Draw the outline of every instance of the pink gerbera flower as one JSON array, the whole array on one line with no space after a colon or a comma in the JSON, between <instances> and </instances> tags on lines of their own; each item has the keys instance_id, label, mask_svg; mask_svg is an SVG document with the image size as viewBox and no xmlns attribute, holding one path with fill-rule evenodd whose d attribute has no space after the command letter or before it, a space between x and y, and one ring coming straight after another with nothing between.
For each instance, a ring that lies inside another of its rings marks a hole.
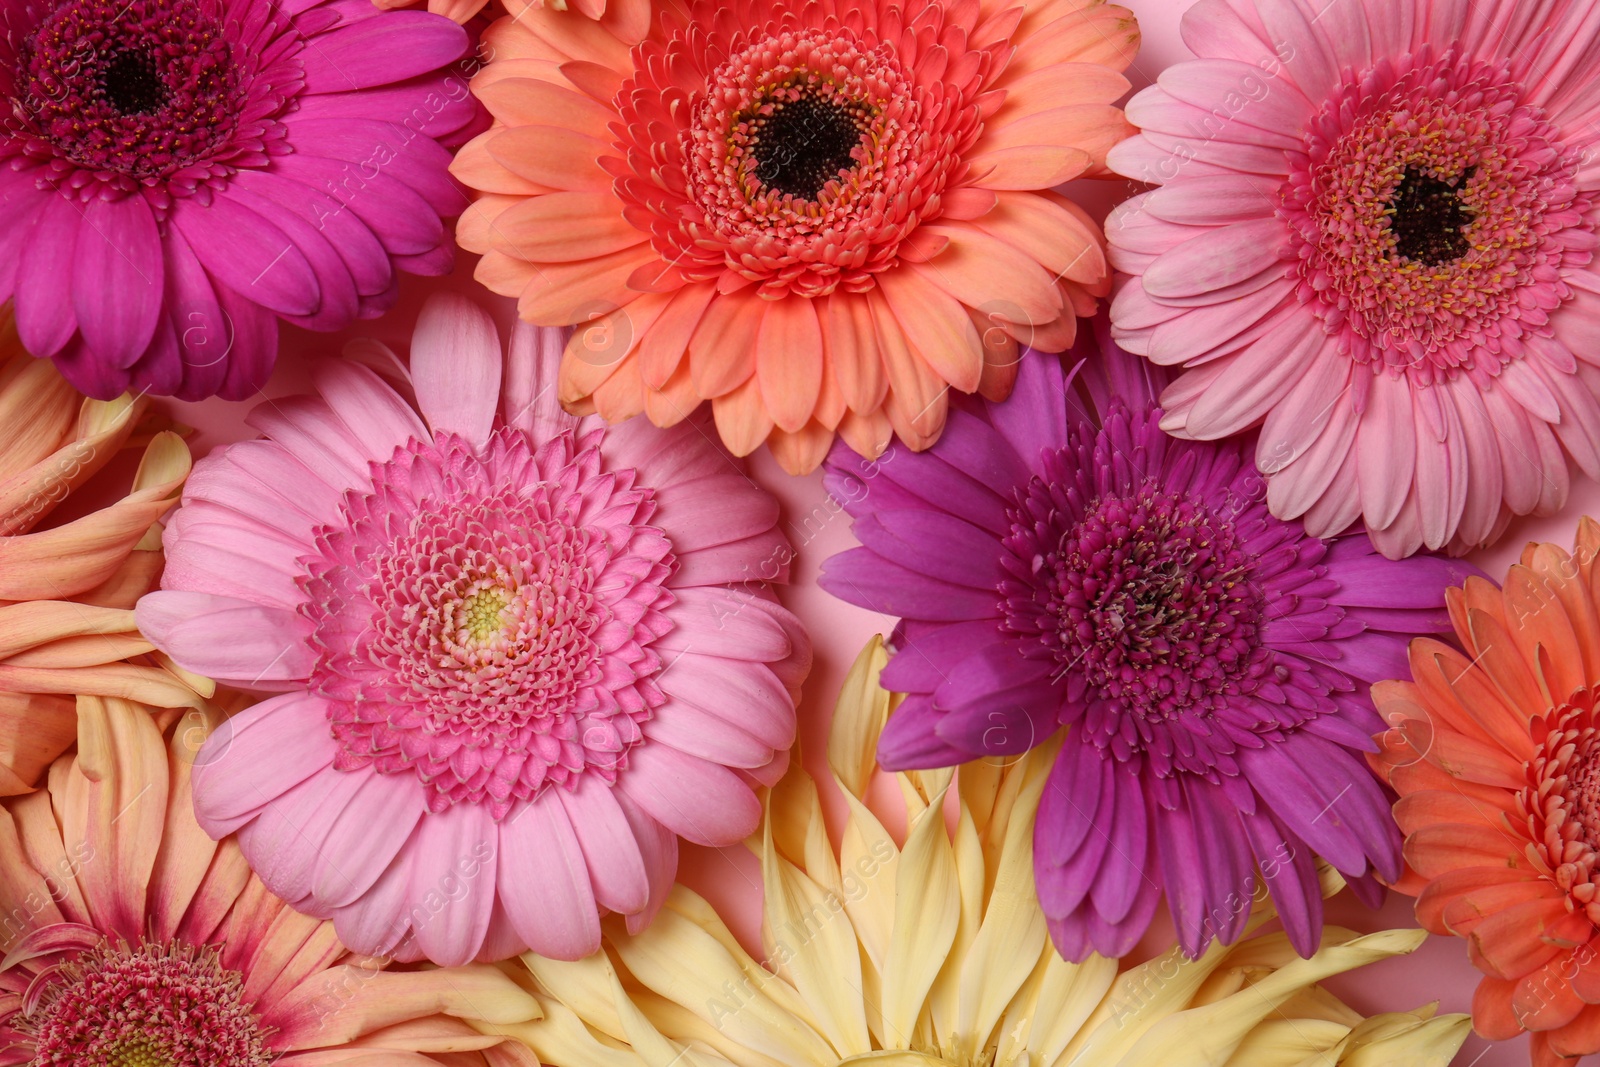
<instances>
[{"instance_id":1,"label":"pink gerbera flower","mask_svg":"<svg viewBox=\"0 0 1600 1067\"><path fill-rule=\"evenodd\" d=\"M1577 73L1600 32L1589 5L1474 4L1466 0L1421 4L1360 0L1201 0L1183 16L1183 37L1200 59L1171 67L1127 108L1144 133L1111 152L1115 170L1164 187L1121 205L1107 222L1115 266L1136 276L1118 295L1111 312L1119 342L1157 363L1192 368L1163 395L1165 430L1190 439L1216 439L1261 424L1257 455L1274 515L1303 518L1313 536L1333 535L1362 518L1377 546L1390 557L1447 545L1458 551L1493 540L1513 515L1552 512L1568 491L1565 451L1591 477L1600 476L1600 282L1591 262L1600 171L1591 157L1600 88Z\"/></svg>"},{"instance_id":2,"label":"pink gerbera flower","mask_svg":"<svg viewBox=\"0 0 1600 1067\"><path fill-rule=\"evenodd\" d=\"M562 413L553 390L563 335L519 325L511 344L501 417L501 348L490 317L460 297L436 296L424 307L412 348L411 376L421 412L368 368L340 361L318 369L319 395L264 403L248 419L267 439L232 445L199 462L167 532L164 588L139 602L140 629L185 667L238 686L287 691L234 717L202 754L196 773L196 812L210 834L233 833L267 884L299 909L333 919L342 940L359 951L447 963L525 952L577 959L599 946L601 912L622 912L636 928L648 920L674 882L678 836L716 847L743 840L760 819L753 786L778 780L794 735L793 698L809 665L809 644L797 620L775 602L765 582L786 580L792 550L777 526L778 508L693 421L663 433L644 423L614 428ZM435 892L467 858L480 866L457 894Z\"/></svg>"},{"instance_id":3,"label":"pink gerbera flower","mask_svg":"<svg viewBox=\"0 0 1600 1067\"><path fill-rule=\"evenodd\" d=\"M0 300L15 299L17 330L33 355L51 358L76 389L102 400L129 389L191 398L247 398L266 380L275 359L278 320L327 331L382 313L396 299L396 268L422 274L446 273L453 255L440 220L466 206L447 173L449 154L437 140L464 129L476 115L463 81L440 69L467 52L468 36L448 19L421 12L383 14L369 4L342 0L5 0L0 5L0 87L11 103L0 145Z\"/></svg>"}]
</instances>

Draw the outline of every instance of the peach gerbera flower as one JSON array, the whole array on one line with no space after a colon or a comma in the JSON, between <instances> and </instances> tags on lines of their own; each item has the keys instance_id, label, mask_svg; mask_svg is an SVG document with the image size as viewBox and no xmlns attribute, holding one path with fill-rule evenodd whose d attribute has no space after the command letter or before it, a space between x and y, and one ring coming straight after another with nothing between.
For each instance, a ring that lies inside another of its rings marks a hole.
<instances>
[{"instance_id":1,"label":"peach gerbera flower","mask_svg":"<svg viewBox=\"0 0 1600 1067\"><path fill-rule=\"evenodd\" d=\"M78 749L52 765L48 790L5 802L0 808L0 1064L73 1064L82 1067L314 1067L336 1063L430 1067L524 1067L534 1063L523 1050L477 1032L459 1019L493 1013L502 1023L529 1017L537 1005L501 973L482 965L424 972L387 972L383 960L352 955L336 938L331 924L300 915L265 890L230 838L215 843L196 825L190 794L189 744L171 711L165 732L150 709L114 698L79 699ZM208 707L200 713L210 726L221 716Z\"/></svg>"},{"instance_id":2,"label":"peach gerbera flower","mask_svg":"<svg viewBox=\"0 0 1600 1067\"><path fill-rule=\"evenodd\" d=\"M29 791L47 765L70 744L77 728L72 696L81 693L129 698L164 707L185 706L198 699L187 683L204 683L164 666L134 625L132 605L157 580L161 566L159 516L174 503L191 464L182 438L158 427L143 398L126 395L112 401L86 400L46 361L32 359L20 346L9 307L0 311L0 796ZM48 526L51 513L122 451L142 446L143 456L129 492L120 499L69 522Z\"/></svg>"},{"instance_id":3,"label":"peach gerbera flower","mask_svg":"<svg viewBox=\"0 0 1600 1067\"><path fill-rule=\"evenodd\" d=\"M1426 637L1411 643L1412 681L1382 681L1373 687L1374 701L1392 727L1373 763L1400 796L1395 808L1411 869L1397 888L1417 896L1417 919L1430 931L1467 938L1471 960L1485 975L1472 1004L1475 1028L1486 1037L1503 1040L1531 1030L1534 1065L1546 1067L1600 1050L1600 710L1600 570L1600 524L1583 519L1573 554L1551 544L1529 544L1501 588L1479 577L1448 593L1449 611L1464 651Z\"/></svg>"},{"instance_id":4,"label":"peach gerbera flower","mask_svg":"<svg viewBox=\"0 0 1600 1067\"><path fill-rule=\"evenodd\" d=\"M1097 0L1051 0L1026 7L938 0L907 9L894 0L814 3L612 0L597 22L516 0L483 38L493 59L472 85L495 123L458 153L453 173L484 194L457 229L462 247L484 254L475 276L495 292L518 297L523 318L544 325L582 324L565 352L560 399L572 409L616 421L641 413L669 426L709 398L722 439L741 456L768 440L785 469L801 473L817 466L837 431L863 455L881 454L893 429L912 449L931 445L943 428L949 387L1001 399L1011 390L1020 344L1058 352L1110 287L1101 233L1081 208L1048 190L1073 177L1104 174L1105 153L1132 130L1116 107L1140 34L1129 10Z\"/></svg>"}]
</instances>

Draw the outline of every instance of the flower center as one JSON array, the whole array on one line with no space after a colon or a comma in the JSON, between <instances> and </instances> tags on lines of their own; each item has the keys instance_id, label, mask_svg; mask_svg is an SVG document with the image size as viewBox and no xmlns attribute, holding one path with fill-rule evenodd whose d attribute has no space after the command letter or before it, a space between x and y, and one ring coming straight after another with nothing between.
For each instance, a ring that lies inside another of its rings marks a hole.
<instances>
[{"instance_id":1,"label":"flower center","mask_svg":"<svg viewBox=\"0 0 1600 1067\"><path fill-rule=\"evenodd\" d=\"M100 79L102 92L115 110L122 115L150 114L162 109L170 95L165 84L159 79L155 58L147 52L125 51L113 55L103 68Z\"/></svg>"},{"instance_id":2,"label":"flower center","mask_svg":"<svg viewBox=\"0 0 1600 1067\"><path fill-rule=\"evenodd\" d=\"M224 162L242 154L257 158L278 134L270 116L300 86L280 71L271 84L252 92L256 67L266 58L277 64L292 62L296 41L263 48L289 27L283 16L268 14L266 23L252 30L259 54L240 53L229 40L243 31L236 16L226 16L221 0L62 0L15 45L15 116L25 129L9 149L51 164L50 180L75 191L89 179L125 194L158 181L187 177L168 187L177 195L191 195L197 183L229 173ZM69 177L75 169L90 172L80 180ZM245 128L239 125L247 112L254 116ZM10 51L7 40L0 42L0 55Z\"/></svg>"},{"instance_id":3,"label":"flower center","mask_svg":"<svg viewBox=\"0 0 1600 1067\"><path fill-rule=\"evenodd\" d=\"M790 89L774 95L773 104L753 112L742 121L733 150L748 150L756 162L755 174L763 187L804 200L815 200L825 185L855 165L853 154L861 144L869 119L868 110L807 89Z\"/></svg>"},{"instance_id":4,"label":"flower center","mask_svg":"<svg viewBox=\"0 0 1600 1067\"><path fill-rule=\"evenodd\" d=\"M660 612L673 598L661 587L673 563L669 545L657 529L643 525L654 507L651 491L633 486L632 471L603 471L596 437L578 443L568 434L535 451L524 433L503 428L482 455L455 436L412 442L375 470L371 492L346 496L343 523L317 531L318 556L306 561L300 584L318 655L311 685L329 700L342 771L371 766L381 773L415 773L426 786L435 812L461 801L487 804L496 818L553 783L575 789L582 774L596 774L611 783L642 736L639 725L664 698L652 679L662 664L648 646L670 627Z\"/></svg>"},{"instance_id":5,"label":"flower center","mask_svg":"<svg viewBox=\"0 0 1600 1067\"><path fill-rule=\"evenodd\" d=\"M1317 310L1356 362L1422 384L1468 372L1482 383L1520 353L1523 335L1545 331L1549 311L1571 295L1562 275L1589 262L1587 200L1575 187L1579 154L1537 108L1524 104L1506 66L1489 66L1452 49L1437 61L1426 51L1349 76L1306 130L1304 153L1293 153L1280 208L1299 262L1300 296Z\"/></svg>"},{"instance_id":6,"label":"flower center","mask_svg":"<svg viewBox=\"0 0 1600 1067\"><path fill-rule=\"evenodd\" d=\"M107 941L35 980L48 983L18 1029L35 1047L31 1066L68 1065L75 1067L264 1067L275 1058L266 1041L267 1034L244 999L243 975L221 967L215 949L194 947L180 942L129 944Z\"/></svg>"},{"instance_id":7,"label":"flower center","mask_svg":"<svg viewBox=\"0 0 1600 1067\"><path fill-rule=\"evenodd\" d=\"M1473 213L1462 203L1457 186L1471 179L1470 171L1459 179L1449 183L1409 167L1405 172L1392 204L1391 228L1396 236L1396 252L1403 258L1437 266L1454 261L1467 253L1470 247L1463 229L1471 223Z\"/></svg>"}]
</instances>

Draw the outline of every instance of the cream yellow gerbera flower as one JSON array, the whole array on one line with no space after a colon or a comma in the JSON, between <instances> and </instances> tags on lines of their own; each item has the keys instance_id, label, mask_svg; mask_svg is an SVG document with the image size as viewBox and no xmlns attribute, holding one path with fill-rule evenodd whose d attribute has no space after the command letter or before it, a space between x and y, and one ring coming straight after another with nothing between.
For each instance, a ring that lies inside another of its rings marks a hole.
<instances>
[{"instance_id":1,"label":"cream yellow gerbera flower","mask_svg":"<svg viewBox=\"0 0 1600 1067\"><path fill-rule=\"evenodd\" d=\"M111 401L86 400L48 363L23 351L8 307L0 311L0 796L30 790L45 767L71 743L76 730L74 699L78 693L123 698L163 707L193 705L210 684L172 667L138 633L131 608L154 583L162 567L158 518L173 505L190 468L190 455L180 436L161 427L144 398L126 395ZM143 447L143 457L127 494L70 522L51 525L44 521L85 482L124 450Z\"/></svg>"},{"instance_id":2,"label":"cream yellow gerbera flower","mask_svg":"<svg viewBox=\"0 0 1600 1067\"><path fill-rule=\"evenodd\" d=\"M635 936L611 924L603 952L571 964L529 956L504 965L537 999L543 1017L512 1025L474 1024L487 1033L515 1036L553 1067L1064 1067L1070 1065L1426 1067L1447 1064L1469 1031L1465 1015L1434 1016L1432 1007L1365 1018L1315 984L1324 978L1417 948L1422 931L1394 930L1365 935L1329 926L1314 957L1301 960L1281 932L1258 932L1272 912L1261 892L1244 937L1189 961L1178 949L1119 975L1115 961L1095 956L1081 964L1066 963L1050 946L1031 875L1032 823L1054 754L1046 745L1005 766L975 762L960 769L896 774L908 828L902 845L891 834L881 789L873 789L877 738L897 699L876 685L886 654L877 639L858 657L838 704L827 759L850 811L838 847L827 836L817 786L797 765L771 795L761 853L766 889L763 962L751 958L708 903L680 885L652 926ZM1327 891L1339 888L1338 875L1323 871Z\"/></svg>"}]
</instances>

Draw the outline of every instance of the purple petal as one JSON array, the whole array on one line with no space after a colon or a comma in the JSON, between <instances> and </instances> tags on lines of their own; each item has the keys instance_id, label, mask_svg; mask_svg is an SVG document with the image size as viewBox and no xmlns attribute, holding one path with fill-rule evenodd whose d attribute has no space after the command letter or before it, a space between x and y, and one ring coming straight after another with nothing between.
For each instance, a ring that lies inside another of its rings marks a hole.
<instances>
[{"instance_id":1,"label":"purple petal","mask_svg":"<svg viewBox=\"0 0 1600 1067\"><path fill-rule=\"evenodd\" d=\"M393 277L388 254L368 227L345 205L322 191L273 171L241 171L233 180L235 187L246 189L283 207L293 210L324 234L340 255L356 284L358 293L365 297L388 292Z\"/></svg>"},{"instance_id":2,"label":"purple petal","mask_svg":"<svg viewBox=\"0 0 1600 1067\"><path fill-rule=\"evenodd\" d=\"M975 757L1019 754L1041 744L1057 731L1061 692L1050 680L1050 664L1023 658L1015 645L1009 642L991 645L962 661L934 693L934 706L947 712L937 728L940 738Z\"/></svg>"},{"instance_id":3,"label":"purple petal","mask_svg":"<svg viewBox=\"0 0 1600 1067\"><path fill-rule=\"evenodd\" d=\"M50 356L60 352L78 328L73 308L72 284L73 260L82 223L80 209L74 200L55 194L48 201L34 223L22 251L15 302L16 325L23 345L36 356Z\"/></svg>"},{"instance_id":4,"label":"purple petal","mask_svg":"<svg viewBox=\"0 0 1600 1067\"><path fill-rule=\"evenodd\" d=\"M459 214L470 202L448 173L452 155L428 137L397 123L363 119L295 119L290 121L290 138L297 151L311 156L348 162L362 178L369 171L379 171L405 184L418 193L436 214L448 216Z\"/></svg>"},{"instance_id":5,"label":"purple petal","mask_svg":"<svg viewBox=\"0 0 1600 1067\"><path fill-rule=\"evenodd\" d=\"M435 70L461 57L469 47L466 32L449 19L423 11L394 11L316 36L304 53L307 94L347 92L400 81Z\"/></svg>"},{"instance_id":6,"label":"purple petal","mask_svg":"<svg viewBox=\"0 0 1600 1067\"><path fill-rule=\"evenodd\" d=\"M1242 818L1256 861L1291 944L1301 956L1309 958L1317 949L1321 938L1323 908L1320 886L1311 849L1268 811L1263 810Z\"/></svg>"},{"instance_id":7,"label":"purple petal","mask_svg":"<svg viewBox=\"0 0 1600 1067\"><path fill-rule=\"evenodd\" d=\"M1197 957L1211 936L1207 928L1206 867L1201 855L1194 816L1186 789L1182 802L1172 809L1165 809L1156 804L1150 804L1156 831L1156 861L1159 866L1180 944L1187 955Z\"/></svg>"},{"instance_id":8,"label":"purple petal","mask_svg":"<svg viewBox=\"0 0 1600 1067\"><path fill-rule=\"evenodd\" d=\"M1150 875L1148 828L1149 820L1137 774L1128 765L1112 765L1111 776L1116 786L1114 807L1111 820L1105 828L1109 838L1109 846L1091 892L1093 909L1108 927L1116 927L1129 917L1143 882L1149 880L1155 885Z\"/></svg>"},{"instance_id":9,"label":"purple petal","mask_svg":"<svg viewBox=\"0 0 1600 1067\"><path fill-rule=\"evenodd\" d=\"M1096 746L1074 733L1069 733L1052 769L1043 794L1036 818L1035 842L1036 870L1043 864L1061 867L1086 844L1097 821L1108 821L1115 794L1115 784L1110 773L1114 764Z\"/></svg>"},{"instance_id":10,"label":"purple petal","mask_svg":"<svg viewBox=\"0 0 1600 1067\"><path fill-rule=\"evenodd\" d=\"M1013 450L1030 471L1038 472L1041 450L1061 448L1067 440L1066 381L1060 356L1041 353L1028 349L1021 353L1018 375L1012 394L1003 408L990 405L990 416L998 433L1009 442Z\"/></svg>"},{"instance_id":11,"label":"purple petal","mask_svg":"<svg viewBox=\"0 0 1600 1067\"><path fill-rule=\"evenodd\" d=\"M995 536L943 511L920 509L883 511L857 519L853 528L859 542L885 558L937 580L986 591L998 598L995 592L1007 575L999 563L1002 548Z\"/></svg>"},{"instance_id":12,"label":"purple petal","mask_svg":"<svg viewBox=\"0 0 1600 1067\"><path fill-rule=\"evenodd\" d=\"M833 556L826 561L818 584L839 598L883 614L935 621L961 621L998 616L997 595L992 591L983 591L949 585L886 561L869 549L858 548Z\"/></svg>"},{"instance_id":13,"label":"purple petal","mask_svg":"<svg viewBox=\"0 0 1600 1067\"><path fill-rule=\"evenodd\" d=\"M894 644L897 650L880 676L880 684L889 691L903 693L930 693L945 680L952 668L974 650L998 638L999 630L993 619L952 624L917 624L896 637Z\"/></svg>"},{"instance_id":14,"label":"purple petal","mask_svg":"<svg viewBox=\"0 0 1600 1067\"><path fill-rule=\"evenodd\" d=\"M437 214L411 187L378 169L369 173L357 164L296 153L275 161L275 170L288 178L329 194L357 216L376 236L388 253L395 255L412 255L424 253L438 246L445 238L443 227Z\"/></svg>"},{"instance_id":15,"label":"purple petal","mask_svg":"<svg viewBox=\"0 0 1600 1067\"><path fill-rule=\"evenodd\" d=\"M151 342L162 309L163 277L160 239L153 214L143 196L133 195L114 201L92 197L85 206L84 223L76 249L72 292L76 314L85 340L105 359L119 366L129 366Z\"/></svg>"},{"instance_id":16,"label":"purple petal","mask_svg":"<svg viewBox=\"0 0 1600 1067\"><path fill-rule=\"evenodd\" d=\"M214 196L209 207L201 207L193 197L177 200L169 221L181 233L210 275L235 293L282 315L310 315L318 309L320 297L315 275L305 257L282 230L224 193Z\"/></svg>"},{"instance_id":17,"label":"purple petal","mask_svg":"<svg viewBox=\"0 0 1600 1067\"><path fill-rule=\"evenodd\" d=\"M968 754L952 747L938 738L934 730L943 713L933 710L930 696L913 695L905 699L889 719L880 737L878 748L878 762L885 770L898 771L956 766L970 758Z\"/></svg>"}]
</instances>

